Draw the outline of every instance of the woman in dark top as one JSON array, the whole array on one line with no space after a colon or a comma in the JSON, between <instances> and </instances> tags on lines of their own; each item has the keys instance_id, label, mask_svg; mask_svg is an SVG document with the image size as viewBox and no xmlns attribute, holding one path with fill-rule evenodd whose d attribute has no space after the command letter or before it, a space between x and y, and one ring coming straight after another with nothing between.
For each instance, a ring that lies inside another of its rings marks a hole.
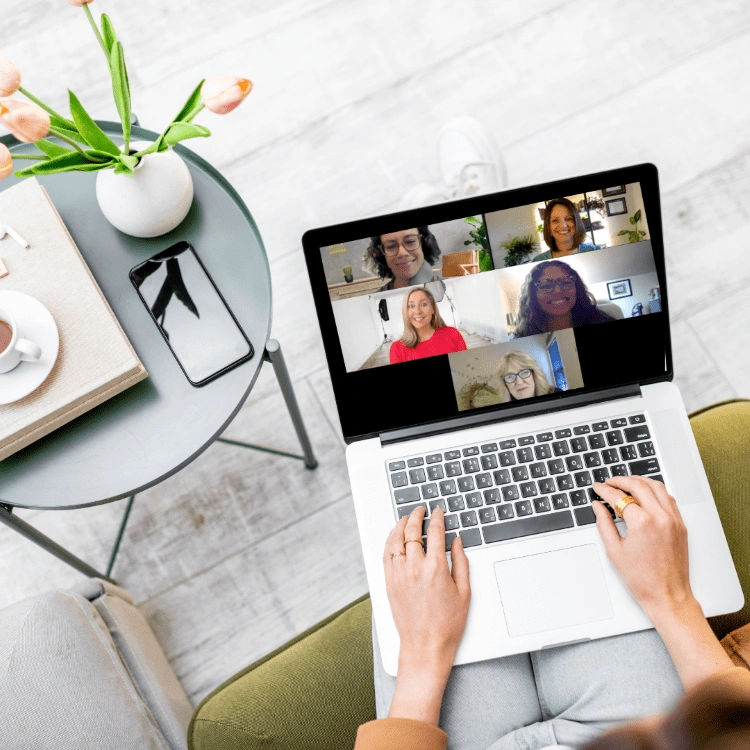
<instances>
[{"instance_id":1,"label":"woman in dark top","mask_svg":"<svg viewBox=\"0 0 750 750\"><path fill-rule=\"evenodd\" d=\"M524 282L519 299L517 322L512 338L517 338L590 324L604 323L615 319L599 310L594 299L580 276L573 268L563 261L552 260L542 262L534 266Z\"/></svg>"}]
</instances>

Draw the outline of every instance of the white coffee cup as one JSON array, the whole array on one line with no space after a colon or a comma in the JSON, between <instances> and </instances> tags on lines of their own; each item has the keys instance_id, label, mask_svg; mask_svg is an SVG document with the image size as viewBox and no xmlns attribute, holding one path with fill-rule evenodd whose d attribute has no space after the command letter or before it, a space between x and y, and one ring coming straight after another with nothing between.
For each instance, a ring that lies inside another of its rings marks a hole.
<instances>
[{"instance_id":1,"label":"white coffee cup","mask_svg":"<svg viewBox=\"0 0 750 750\"><path fill-rule=\"evenodd\" d=\"M0 374L6 373L14 369L21 361L36 362L40 359L42 352L40 348L32 342L21 337L19 328L13 315L7 308L0 306L0 325L4 324L11 330L11 338L6 347L0 351ZM8 338L3 335L2 340Z\"/></svg>"}]
</instances>

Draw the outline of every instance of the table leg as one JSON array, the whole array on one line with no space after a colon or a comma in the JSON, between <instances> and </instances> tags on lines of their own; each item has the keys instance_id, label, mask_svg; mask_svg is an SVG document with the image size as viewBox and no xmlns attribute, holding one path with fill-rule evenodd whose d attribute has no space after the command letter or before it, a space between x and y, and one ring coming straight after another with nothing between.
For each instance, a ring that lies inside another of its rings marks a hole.
<instances>
[{"instance_id":1,"label":"table leg","mask_svg":"<svg viewBox=\"0 0 750 750\"><path fill-rule=\"evenodd\" d=\"M279 342L274 339L269 339L267 343L264 358L272 364L304 454L305 467L312 470L318 466L297 401L293 386Z\"/></svg>"},{"instance_id":2,"label":"table leg","mask_svg":"<svg viewBox=\"0 0 750 750\"><path fill-rule=\"evenodd\" d=\"M73 555L64 548L12 513L12 507L0 505L0 521L62 561L89 577L101 578L115 584L114 580L103 574Z\"/></svg>"}]
</instances>

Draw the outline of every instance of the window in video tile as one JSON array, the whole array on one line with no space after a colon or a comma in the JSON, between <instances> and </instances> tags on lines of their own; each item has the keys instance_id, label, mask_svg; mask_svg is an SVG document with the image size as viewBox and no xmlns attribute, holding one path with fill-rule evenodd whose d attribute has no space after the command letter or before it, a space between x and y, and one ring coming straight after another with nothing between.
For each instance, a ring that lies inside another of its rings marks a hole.
<instances>
[{"instance_id":1,"label":"window in video tile","mask_svg":"<svg viewBox=\"0 0 750 750\"><path fill-rule=\"evenodd\" d=\"M449 359L455 394L460 411L531 399L548 394L584 387L573 329L567 329L547 334L533 336L519 340L450 354Z\"/></svg>"},{"instance_id":2,"label":"window in video tile","mask_svg":"<svg viewBox=\"0 0 750 750\"><path fill-rule=\"evenodd\" d=\"M321 248L324 270L331 300L339 300L372 293L421 285L434 280L469 276L494 269L493 262L486 236L486 229L481 216L471 217L419 227L406 227L401 230Z\"/></svg>"},{"instance_id":3,"label":"window in video tile","mask_svg":"<svg viewBox=\"0 0 750 750\"><path fill-rule=\"evenodd\" d=\"M639 182L626 185L606 188L569 196L553 196L544 201L486 214L487 231L495 268L502 268L585 253L600 249L649 240L650 236Z\"/></svg>"}]
</instances>

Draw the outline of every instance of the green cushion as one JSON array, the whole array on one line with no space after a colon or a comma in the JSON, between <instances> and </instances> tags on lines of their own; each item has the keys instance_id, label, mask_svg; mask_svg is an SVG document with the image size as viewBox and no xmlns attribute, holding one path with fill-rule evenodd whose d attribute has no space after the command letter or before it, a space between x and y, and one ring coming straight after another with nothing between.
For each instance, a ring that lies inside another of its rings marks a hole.
<instances>
[{"instance_id":1,"label":"green cushion","mask_svg":"<svg viewBox=\"0 0 750 750\"><path fill-rule=\"evenodd\" d=\"M314 750L352 750L358 725L375 718L371 634L371 609L368 597L363 597L242 671L211 693L196 709L187 733L191 750L297 749ZM691 423L746 598L750 590L750 483L748 477L750 462L750 400L734 400L714 405L691 415ZM738 613L711 619L711 624L719 637L750 621L750 603Z\"/></svg>"},{"instance_id":2,"label":"green cushion","mask_svg":"<svg viewBox=\"0 0 750 750\"><path fill-rule=\"evenodd\" d=\"M261 749L352 750L359 724L375 719L371 630L371 610L369 596L364 596L228 680L203 700L194 713L188 731L189 747L193 750L240 750Z\"/></svg>"}]
</instances>

